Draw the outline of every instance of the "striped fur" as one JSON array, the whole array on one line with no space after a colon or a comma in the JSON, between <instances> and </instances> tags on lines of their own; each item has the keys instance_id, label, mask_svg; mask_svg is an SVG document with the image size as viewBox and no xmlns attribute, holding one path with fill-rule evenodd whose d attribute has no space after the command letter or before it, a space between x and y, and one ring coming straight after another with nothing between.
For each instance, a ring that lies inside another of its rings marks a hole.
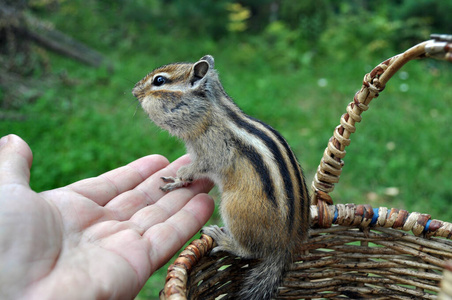
<instances>
[{"instance_id":1,"label":"striped fur","mask_svg":"<svg viewBox=\"0 0 452 300\"><path fill-rule=\"evenodd\" d=\"M163 66L151 72L135 86L133 93L139 100L143 108L157 125L183 140L192 159L191 164L180 169L176 178L164 186L163 190L171 190L186 184L197 178L207 177L213 180L222 192L220 210L226 229L222 231L212 227L208 227L202 230L214 238L219 246L215 250L224 250L243 257L264 259L263 263L248 274L240 295L241 299L270 299L279 285L286 267L299 245L305 241L308 233L309 215L309 195L301 168L293 152L286 141L275 129L264 123L243 113L240 109L225 92L214 69L214 59L210 56L205 56L195 64L179 63Z\"/></svg>"}]
</instances>

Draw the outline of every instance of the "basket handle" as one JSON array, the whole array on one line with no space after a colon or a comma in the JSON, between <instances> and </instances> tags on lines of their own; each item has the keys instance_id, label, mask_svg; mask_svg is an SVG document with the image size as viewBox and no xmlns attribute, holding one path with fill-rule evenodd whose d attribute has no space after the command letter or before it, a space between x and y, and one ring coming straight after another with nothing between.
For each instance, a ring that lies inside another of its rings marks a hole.
<instances>
[{"instance_id":1,"label":"basket handle","mask_svg":"<svg viewBox=\"0 0 452 300\"><path fill-rule=\"evenodd\" d=\"M355 95L352 102L349 103L346 109L347 112L341 116L340 123L335 129L333 135L329 140L327 147L325 150L312 183L313 192L311 201L313 205L319 205L319 209L327 211L326 206L333 204L332 197L328 194L333 191L335 184L339 182L340 175L344 164L343 159L346 154L345 147L350 144L350 135L356 131L355 123L360 122L362 118L361 114L368 109L371 101L379 95L384 89L386 84L399 69L408 62L414 59L429 57L446 60L452 62L452 35L441 35L433 34L430 40L420 43L402 53L384 61L377 66L369 73L364 76L363 84L361 88Z\"/></svg>"}]
</instances>

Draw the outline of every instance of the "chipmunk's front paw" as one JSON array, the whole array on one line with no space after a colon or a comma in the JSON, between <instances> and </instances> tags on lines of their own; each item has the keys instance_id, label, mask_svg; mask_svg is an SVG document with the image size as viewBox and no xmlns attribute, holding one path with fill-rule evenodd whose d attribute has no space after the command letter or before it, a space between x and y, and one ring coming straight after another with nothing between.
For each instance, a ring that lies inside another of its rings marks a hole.
<instances>
[{"instance_id":1,"label":"chipmunk's front paw","mask_svg":"<svg viewBox=\"0 0 452 300\"><path fill-rule=\"evenodd\" d=\"M166 183L164 186L160 187L160 189L166 192L168 192L181 187L188 186L191 182L192 184L192 180L184 180L178 177L161 177L162 181Z\"/></svg>"}]
</instances>

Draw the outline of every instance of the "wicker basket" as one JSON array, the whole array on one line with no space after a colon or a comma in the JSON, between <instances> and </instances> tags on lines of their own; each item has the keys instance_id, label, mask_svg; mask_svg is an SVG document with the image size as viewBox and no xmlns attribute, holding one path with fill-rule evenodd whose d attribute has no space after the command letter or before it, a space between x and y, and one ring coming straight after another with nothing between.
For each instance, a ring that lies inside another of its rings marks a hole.
<instances>
[{"instance_id":1,"label":"wicker basket","mask_svg":"<svg viewBox=\"0 0 452 300\"><path fill-rule=\"evenodd\" d=\"M349 105L327 146L312 184L313 194L311 209L311 229L309 242L305 245L286 274L279 290L278 299L345 299L437 299L452 299L452 265L447 265L447 260L452 259L452 223L431 219L429 215L382 207L373 208L369 205L341 204L334 205L329 194L339 180L345 154L344 148L350 144L350 136L355 130L355 123L361 121L361 114L366 111L371 100L379 95L388 81L404 64L413 59L431 57L452 61L452 35L432 35L432 40L421 43L400 54L381 63L364 77L363 85ZM164 288L160 294L160 299L233 299L236 291L240 288L243 275L259 261L241 259L225 253L213 256L208 255L215 243L208 235L202 235L200 239L194 241L186 248L169 268ZM449 273L445 271L442 292L440 286L445 266Z\"/></svg>"}]
</instances>

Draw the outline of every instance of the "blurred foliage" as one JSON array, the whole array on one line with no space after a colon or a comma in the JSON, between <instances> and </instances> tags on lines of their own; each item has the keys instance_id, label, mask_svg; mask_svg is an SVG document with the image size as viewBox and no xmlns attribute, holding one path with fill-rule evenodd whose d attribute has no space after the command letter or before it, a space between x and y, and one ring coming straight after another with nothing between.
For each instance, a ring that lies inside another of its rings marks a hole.
<instances>
[{"instance_id":1,"label":"blurred foliage","mask_svg":"<svg viewBox=\"0 0 452 300\"><path fill-rule=\"evenodd\" d=\"M185 153L183 145L151 124L130 92L135 83L157 66L176 61L193 61L208 53L214 55L224 87L244 111L272 125L285 136L298 155L310 182L332 132L345 108L361 85L363 76L372 66L418 42L427 39L430 33L452 33L452 21L449 16L452 6L451 1L419 0L378 1L354 0L341 1L217 0L184 1L180 0L29 0L29 12L107 56L115 66L113 74L106 68L94 69L36 47L37 51L23 74L39 80L49 75L59 79L31 104L25 102L13 107L19 118L0 119L0 134L15 133L23 137L32 147L34 155L31 184L38 191L66 185L80 179L97 175L150 153L160 153L172 160ZM452 214L448 207L452 200L452 188L449 183L452 173L447 150L450 146L451 107L452 91L449 87L452 76L450 65L430 61L409 63L390 83L380 97L374 101L347 150L344 172L332 198L337 203L353 202L402 208L431 213L434 218L451 220ZM156 298L165 276L164 268L153 276L138 299ZM24 59L17 55L14 60L20 62ZM0 89L0 102L4 93Z\"/></svg>"},{"instance_id":2,"label":"blurred foliage","mask_svg":"<svg viewBox=\"0 0 452 300\"><path fill-rule=\"evenodd\" d=\"M247 26L246 21L250 18L250 14L251 14L250 10L245 7L244 7L239 3L231 3L227 5L227 9L229 12L228 25L227 27L228 31L233 32L241 32L246 30Z\"/></svg>"},{"instance_id":3,"label":"blurred foliage","mask_svg":"<svg viewBox=\"0 0 452 300\"><path fill-rule=\"evenodd\" d=\"M452 32L452 25L448 14L452 9L452 3L447 1L424 0L415 2L406 0L392 1L381 1L353 0L336 2L327 0L315 1L248 0L237 2L233 0L202 0L194 2L179 0L166 1L160 0L116 1L96 0L33 0L31 8L38 14L49 19L49 11L53 14L50 19L57 24L60 30L72 32L75 25L79 29L74 32L75 37L107 53L111 48L146 49L151 53L163 51L174 51L173 45L165 45L156 37L170 36L176 39L190 39L196 36L216 44L221 41L232 41L244 61L248 55L259 55L267 63L287 66L292 69L310 64L312 59L321 59L326 56L344 60L351 56L369 57L369 55L383 57L394 53L428 37L431 32ZM96 28L96 33L83 28ZM271 53L265 49L272 49Z\"/></svg>"},{"instance_id":4,"label":"blurred foliage","mask_svg":"<svg viewBox=\"0 0 452 300\"><path fill-rule=\"evenodd\" d=\"M321 54L336 55L345 56L356 51L358 46L367 45L367 51L378 53L381 49L402 49L416 41L424 39L430 32L451 32L452 28L449 13L452 9L452 3L447 1L424 0L415 2L407 0L391 1L379 1L353 0L336 2L327 0L315 1L267 1L246 0L238 2L231 0L202 0L194 2L179 0L166 1L160 0L116 1L96 0L34 0L30 2L32 10L47 17L49 12L55 13L53 19L63 31L76 24L82 29L75 32L80 39L105 46L115 46L128 41L136 46L145 47L152 41L152 35L168 35L182 37L203 36L217 41L231 38L236 31L242 32L245 40L251 36L264 34L270 28L285 28L279 32L272 30L272 34L281 40L287 39L287 43L291 45L297 40L296 46L301 50L321 48ZM98 34L82 28L98 28ZM279 25L273 26L274 21Z\"/></svg>"}]
</instances>

